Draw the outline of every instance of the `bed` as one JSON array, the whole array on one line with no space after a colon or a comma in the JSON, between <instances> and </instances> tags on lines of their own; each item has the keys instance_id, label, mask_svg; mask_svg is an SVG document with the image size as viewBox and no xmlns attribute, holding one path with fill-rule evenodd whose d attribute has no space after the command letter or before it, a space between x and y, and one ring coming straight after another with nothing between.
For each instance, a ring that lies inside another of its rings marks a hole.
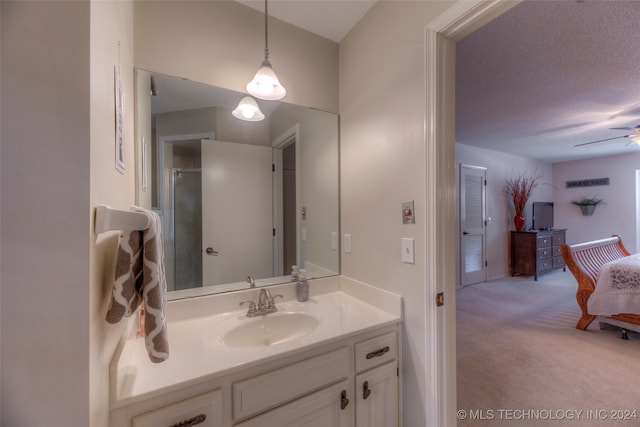
<instances>
[{"instance_id":1,"label":"bed","mask_svg":"<svg viewBox=\"0 0 640 427\"><path fill-rule=\"evenodd\" d=\"M640 295L640 282L633 279L640 279L640 255L631 255L624 246L619 235L608 238L572 245L562 244L560 250L566 265L574 276L578 284L576 298L582 314L576 326L577 329L585 330L595 319L602 324L614 325L623 329L623 338L626 338L626 330L640 331L640 313Z\"/></svg>"}]
</instances>

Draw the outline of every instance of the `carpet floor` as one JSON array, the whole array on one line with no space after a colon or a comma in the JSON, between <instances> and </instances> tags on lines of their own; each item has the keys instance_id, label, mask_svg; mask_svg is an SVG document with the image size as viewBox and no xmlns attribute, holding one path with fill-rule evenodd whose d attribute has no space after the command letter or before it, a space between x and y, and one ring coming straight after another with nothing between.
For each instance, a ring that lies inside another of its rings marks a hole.
<instances>
[{"instance_id":1,"label":"carpet floor","mask_svg":"<svg viewBox=\"0 0 640 427\"><path fill-rule=\"evenodd\" d=\"M618 328L607 327L600 329L598 322L593 322L585 332L574 328L581 312L575 300L576 283L571 274L562 270L539 276L538 282L531 278L509 277L494 281L468 286L457 291L457 392L458 426L579 426L583 427L640 426L640 335L629 331L629 341L621 340Z\"/></svg>"}]
</instances>

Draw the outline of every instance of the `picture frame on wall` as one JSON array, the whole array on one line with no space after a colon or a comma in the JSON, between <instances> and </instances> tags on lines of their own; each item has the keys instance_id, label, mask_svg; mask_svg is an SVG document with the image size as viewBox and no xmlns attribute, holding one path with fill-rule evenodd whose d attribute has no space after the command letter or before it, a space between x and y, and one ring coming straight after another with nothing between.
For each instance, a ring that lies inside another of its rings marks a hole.
<instances>
[{"instance_id":1,"label":"picture frame on wall","mask_svg":"<svg viewBox=\"0 0 640 427\"><path fill-rule=\"evenodd\" d=\"M121 82L119 74L116 67L114 67L115 106L115 167L121 174L125 175L125 155L124 132L125 123L124 116L124 110L125 94Z\"/></svg>"}]
</instances>

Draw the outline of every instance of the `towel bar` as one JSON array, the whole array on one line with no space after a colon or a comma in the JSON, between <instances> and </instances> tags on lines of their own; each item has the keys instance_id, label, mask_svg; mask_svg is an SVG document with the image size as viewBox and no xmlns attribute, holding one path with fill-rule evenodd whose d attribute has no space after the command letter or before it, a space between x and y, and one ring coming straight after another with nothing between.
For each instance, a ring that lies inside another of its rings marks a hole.
<instances>
[{"instance_id":1,"label":"towel bar","mask_svg":"<svg viewBox=\"0 0 640 427\"><path fill-rule=\"evenodd\" d=\"M96 206L94 230L96 234L114 230L144 230L149 226L150 222L149 217L143 213L138 212L126 211L114 209L106 205L98 205Z\"/></svg>"}]
</instances>

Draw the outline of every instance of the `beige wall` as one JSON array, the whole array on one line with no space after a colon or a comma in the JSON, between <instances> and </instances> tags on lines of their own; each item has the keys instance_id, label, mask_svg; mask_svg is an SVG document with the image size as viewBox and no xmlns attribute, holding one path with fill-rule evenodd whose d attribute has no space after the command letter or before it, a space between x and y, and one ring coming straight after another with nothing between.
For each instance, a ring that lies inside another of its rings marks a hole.
<instances>
[{"instance_id":1,"label":"beige wall","mask_svg":"<svg viewBox=\"0 0 640 427\"><path fill-rule=\"evenodd\" d=\"M2 165L1 214L2 238L2 425L88 425L90 408L89 384L92 380L89 338L91 333L90 296L90 167L89 163L90 143L90 3L86 1L66 2L18 2L2 1Z\"/></svg>"},{"instance_id":2,"label":"beige wall","mask_svg":"<svg viewBox=\"0 0 640 427\"><path fill-rule=\"evenodd\" d=\"M154 135L152 132L151 115L151 96L150 92L151 82L151 76L149 72L142 70L135 70L135 96L133 100L135 103L135 137L134 141L135 149L135 158L136 164L140 166L136 171L136 197L137 205L148 209L152 209L152 191L153 187L152 178L153 145L155 144ZM146 189L143 184L146 178ZM142 168L143 161L147 164Z\"/></svg>"},{"instance_id":3,"label":"beige wall","mask_svg":"<svg viewBox=\"0 0 640 427\"><path fill-rule=\"evenodd\" d=\"M245 85L255 74L264 56L264 13L232 1L180 1L140 1L135 3L135 66L146 70L159 72L246 93ZM336 112L338 108L338 44L271 17L269 21L269 39L270 59L274 69L287 91L286 102Z\"/></svg>"},{"instance_id":4,"label":"beige wall","mask_svg":"<svg viewBox=\"0 0 640 427\"><path fill-rule=\"evenodd\" d=\"M632 254L638 251L638 198L638 181L637 172L640 168L640 155L634 147L629 147L629 153L599 158L557 163L553 165L554 186L554 214L557 227L567 228L567 243L572 244L609 237L613 234L620 234L625 246ZM574 205L570 202L585 197L604 198L605 203L597 206L592 216L583 216L578 206ZM566 188L566 182L593 178L609 178L610 182L609 186Z\"/></svg>"},{"instance_id":5,"label":"beige wall","mask_svg":"<svg viewBox=\"0 0 640 427\"><path fill-rule=\"evenodd\" d=\"M432 209L425 205L425 112L424 26L450 6L451 2L384 1L375 4L363 19L340 45L341 182L341 232L352 234L353 253L342 255L342 274L403 294L405 315L403 351L403 412L406 425L425 425L425 402L428 398L426 389L425 366L432 355L425 353L426 338L425 251L425 209ZM403 237L415 238L415 265L401 263L401 241ZM401 221L401 201L415 200L416 225L403 225Z\"/></svg>"},{"instance_id":6,"label":"beige wall","mask_svg":"<svg viewBox=\"0 0 640 427\"><path fill-rule=\"evenodd\" d=\"M521 157L461 144L456 144L456 193L459 194L460 164L483 167L487 168L486 202L487 206L486 215L491 218L491 223L486 226L487 238L487 280L493 280L509 275L509 246L510 232L513 228L513 209L503 192L505 179L517 176L521 173L533 174L537 171L543 175L540 185L533 191L530 201L553 201L553 173L551 164ZM456 285L460 285L460 232L459 201L457 196L456 201L456 235L451 237L456 240ZM530 228L532 219L531 202L525 208L526 227Z\"/></svg>"},{"instance_id":7,"label":"beige wall","mask_svg":"<svg viewBox=\"0 0 640 427\"><path fill-rule=\"evenodd\" d=\"M113 272L113 257L117 233L93 235L93 208L98 202L127 210L134 203L133 104L132 42L133 38L133 7L131 2L16 2L2 1L2 46L2 135L2 268L2 425L55 425L106 426L108 422L109 364L124 325L107 326L104 319ZM114 66L120 70L125 94L126 174L122 175L115 170L114 101Z\"/></svg>"},{"instance_id":8,"label":"beige wall","mask_svg":"<svg viewBox=\"0 0 640 427\"><path fill-rule=\"evenodd\" d=\"M310 262L321 269L335 272L339 270L339 252L331 249L331 232L339 233L339 209L338 130L338 118L335 114L311 109L304 109L286 104L282 104L271 114L271 135L270 140L274 140L286 133L295 124L299 124L299 138L296 142L296 154L299 162L296 166L298 177L298 205L306 208L307 215L306 220L301 220L301 226L307 227L307 241L299 241L301 257L304 262ZM285 276L290 271L284 271Z\"/></svg>"},{"instance_id":9,"label":"beige wall","mask_svg":"<svg viewBox=\"0 0 640 427\"><path fill-rule=\"evenodd\" d=\"M90 198L88 206L84 206L84 212L88 211L91 219L92 210L98 204L107 204L115 208L127 210L135 204L135 187L136 177L134 135L134 112L133 33L133 1L91 1L91 31L90 62L91 66L90 139L90 155L84 159L83 164L90 163ZM104 427L108 424L109 402L109 365L125 325L124 321L115 326L109 325L104 320L114 275L114 259L118 233L114 231L98 235L90 234L90 267L88 312L90 364L89 405L91 427ZM115 150L114 103L114 67L118 70L125 95L125 175L119 173L114 167ZM90 220L89 229L92 233L92 225Z\"/></svg>"}]
</instances>

